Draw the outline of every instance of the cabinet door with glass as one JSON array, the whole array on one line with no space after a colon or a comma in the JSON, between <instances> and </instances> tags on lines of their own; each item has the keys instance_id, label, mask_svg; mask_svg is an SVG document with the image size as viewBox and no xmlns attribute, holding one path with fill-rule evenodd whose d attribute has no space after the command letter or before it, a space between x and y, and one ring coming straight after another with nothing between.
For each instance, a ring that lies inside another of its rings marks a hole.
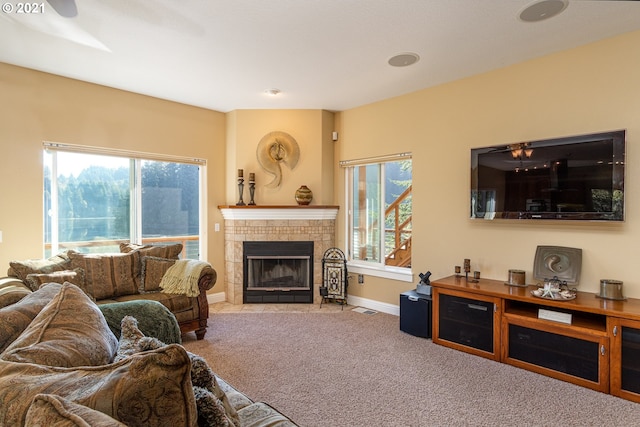
<instances>
[{"instance_id":1,"label":"cabinet door with glass","mask_svg":"<svg viewBox=\"0 0 640 427\"><path fill-rule=\"evenodd\" d=\"M640 321L610 317L608 320L608 328L611 335L610 384L610 393L616 396L633 401L640 402Z\"/></svg>"},{"instance_id":2,"label":"cabinet door with glass","mask_svg":"<svg viewBox=\"0 0 640 427\"><path fill-rule=\"evenodd\" d=\"M502 302L499 298L439 288L433 288L433 342L442 345L494 360L500 360L500 323Z\"/></svg>"}]
</instances>

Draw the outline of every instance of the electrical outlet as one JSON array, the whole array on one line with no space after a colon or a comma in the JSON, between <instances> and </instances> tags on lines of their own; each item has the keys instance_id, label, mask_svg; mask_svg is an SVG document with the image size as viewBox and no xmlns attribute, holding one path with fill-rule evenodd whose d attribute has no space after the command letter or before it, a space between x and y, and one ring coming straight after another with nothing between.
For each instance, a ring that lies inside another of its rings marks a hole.
<instances>
[{"instance_id":1,"label":"electrical outlet","mask_svg":"<svg viewBox=\"0 0 640 427\"><path fill-rule=\"evenodd\" d=\"M364 284L364 275L362 274L358 274L358 283L360 284Z\"/></svg>"},{"instance_id":2,"label":"electrical outlet","mask_svg":"<svg viewBox=\"0 0 640 427\"><path fill-rule=\"evenodd\" d=\"M215 223L214 226L214 230L215 232L219 232L220 230L220 223Z\"/></svg>"}]
</instances>

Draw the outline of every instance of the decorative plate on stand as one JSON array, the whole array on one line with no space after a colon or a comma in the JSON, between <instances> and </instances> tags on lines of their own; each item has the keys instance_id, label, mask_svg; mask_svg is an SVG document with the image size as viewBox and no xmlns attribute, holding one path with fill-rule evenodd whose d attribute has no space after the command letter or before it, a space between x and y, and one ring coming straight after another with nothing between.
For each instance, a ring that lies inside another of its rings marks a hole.
<instances>
[{"instance_id":1,"label":"decorative plate on stand","mask_svg":"<svg viewBox=\"0 0 640 427\"><path fill-rule=\"evenodd\" d=\"M533 274L535 279L542 281L546 281L552 278L556 278L570 285L577 285L580 278L582 255L582 250L578 248L574 248L557 246L538 246L535 254Z\"/></svg>"}]
</instances>

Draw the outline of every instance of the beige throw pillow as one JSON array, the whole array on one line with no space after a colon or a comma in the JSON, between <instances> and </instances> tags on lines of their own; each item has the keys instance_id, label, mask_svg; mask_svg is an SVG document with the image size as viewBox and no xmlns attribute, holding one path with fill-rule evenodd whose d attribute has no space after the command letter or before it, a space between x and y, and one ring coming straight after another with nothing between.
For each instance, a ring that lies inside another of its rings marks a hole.
<instances>
[{"instance_id":1,"label":"beige throw pillow","mask_svg":"<svg viewBox=\"0 0 640 427\"><path fill-rule=\"evenodd\" d=\"M59 292L41 311L19 337L0 354L2 360L62 367L93 366L106 364L111 362L117 350L118 341L109 328L100 310L77 286L68 282L63 284Z\"/></svg>"},{"instance_id":2,"label":"beige throw pillow","mask_svg":"<svg viewBox=\"0 0 640 427\"><path fill-rule=\"evenodd\" d=\"M91 289L96 300L100 300L123 295L133 295L138 293L141 267L140 256L139 252L132 252L130 253L96 254L90 254L74 253L70 254L71 260L71 265L72 269L81 268L85 271L85 282L88 289Z\"/></svg>"},{"instance_id":3,"label":"beige throw pillow","mask_svg":"<svg viewBox=\"0 0 640 427\"><path fill-rule=\"evenodd\" d=\"M142 256L142 284L140 292L142 293L147 292L156 292L160 291L159 285L165 273L176 261L175 259L170 259L147 256Z\"/></svg>"},{"instance_id":4,"label":"beige throw pillow","mask_svg":"<svg viewBox=\"0 0 640 427\"><path fill-rule=\"evenodd\" d=\"M196 426L197 416L195 401L190 378L191 365L186 351L179 345L174 344L157 350L133 355L120 362L99 366L80 367L72 369L30 364L0 361L0 426L23 426L29 406L37 394L55 394L76 403L101 412L130 427L181 426Z\"/></svg>"},{"instance_id":5,"label":"beige throw pillow","mask_svg":"<svg viewBox=\"0 0 640 427\"><path fill-rule=\"evenodd\" d=\"M125 425L110 417L105 414L70 401L57 395L47 394L40 394L35 397L28 410L25 422L25 427L43 427L47 426L56 427L126 427Z\"/></svg>"},{"instance_id":6,"label":"beige throw pillow","mask_svg":"<svg viewBox=\"0 0 640 427\"><path fill-rule=\"evenodd\" d=\"M10 344L30 325L32 321L38 314L58 293L62 285L55 283L51 283L43 286L37 291L29 294L14 304L4 307L0 311L0 354Z\"/></svg>"},{"instance_id":7,"label":"beige throw pillow","mask_svg":"<svg viewBox=\"0 0 640 427\"><path fill-rule=\"evenodd\" d=\"M50 273L51 272L69 269L70 261L69 253L61 253L46 259L33 259L18 261L10 261L10 265L9 276L14 275L25 282L28 274Z\"/></svg>"},{"instance_id":8,"label":"beige throw pillow","mask_svg":"<svg viewBox=\"0 0 640 427\"><path fill-rule=\"evenodd\" d=\"M136 251L140 252L142 256L150 256L169 259L178 259L183 249L183 244L161 245L139 245L131 243L120 243L120 252L125 253Z\"/></svg>"},{"instance_id":9,"label":"beige throw pillow","mask_svg":"<svg viewBox=\"0 0 640 427\"><path fill-rule=\"evenodd\" d=\"M40 286L46 283L58 283L62 284L66 282L69 282L74 284L83 290L88 295L92 296L92 292L85 287L85 274L84 270L80 268L77 268L73 270L63 270L50 273L28 274L25 283L34 291L38 290Z\"/></svg>"},{"instance_id":10,"label":"beige throw pillow","mask_svg":"<svg viewBox=\"0 0 640 427\"><path fill-rule=\"evenodd\" d=\"M191 382L193 386L197 406L200 425L214 425L239 426L240 423L237 412L218 383L216 376L203 358L187 351L189 357L191 361ZM121 322L121 335L115 361L123 360L132 355L153 349L162 348L167 345L155 338L146 337L138 327L138 320L132 316L125 316Z\"/></svg>"}]
</instances>

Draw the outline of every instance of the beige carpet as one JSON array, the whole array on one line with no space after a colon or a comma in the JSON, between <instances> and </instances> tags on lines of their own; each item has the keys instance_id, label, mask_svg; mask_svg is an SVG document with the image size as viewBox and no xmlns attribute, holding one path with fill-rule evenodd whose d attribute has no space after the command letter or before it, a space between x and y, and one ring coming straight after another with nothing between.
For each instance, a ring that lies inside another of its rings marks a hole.
<instances>
[{"instance_id":1,"label":"beige carpet","mask_svg":"<svg viewBox=\"0 0 640 427\"><path fill-rule=\"evenodd\" d=\"M212 313L206 338L203 342L187 336L183 341L187 349L203 356L220 376L255 400L267 402L304 427L329 426L640 426L640 404L634 403L510 366L436 345L429 340L412 336L399 330L399 317L380 313L368 316L345 308L345 312L307 313Z\"/></svg>"}]
</instances>

